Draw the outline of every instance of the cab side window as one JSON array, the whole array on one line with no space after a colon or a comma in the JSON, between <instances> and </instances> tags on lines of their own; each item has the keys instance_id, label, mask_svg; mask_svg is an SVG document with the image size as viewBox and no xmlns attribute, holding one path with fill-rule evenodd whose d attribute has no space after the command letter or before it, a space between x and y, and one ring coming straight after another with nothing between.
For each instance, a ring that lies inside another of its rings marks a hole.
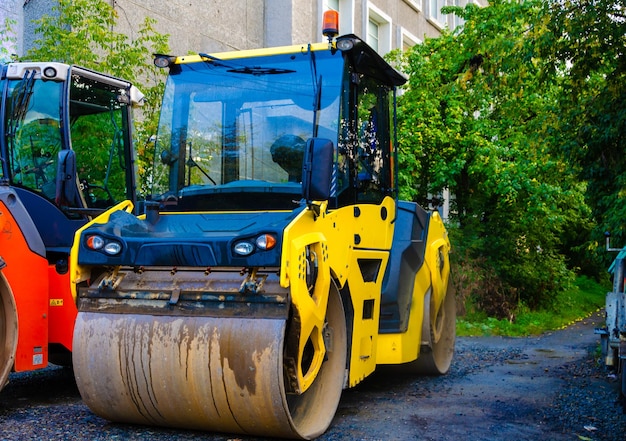
<instances>
[{"instance_id":1,"label":"cab side window","mask_svg":"<svg viewBox=\"0 0 626 441\"><path fill-rule=\"evenodd\" d=\"M76 155L78 185L86 208L105 208L126 199L126 171L124 125L126 121L125 114L128 110L127 106L118 100L119 91L113 87L75 75L72 79L70 94L70 126L71 146Z\"/></svg>"},{"instance_id":2,"label":"cab side window","mask_svg":"<svg viewBox=\"0 0 626 441\"><path fill-rule=\"evenodd\" d=\"M349 98L343 98L349 104L342 106L342 122L338 145L338 166L337 170L338 186L338 207L355 203L380 203L384 197L393 194L393 186L391 160L391 146L389 122L390 102L391 90L364 75L354 74Z\"/></svg>"},{"instance_id":3,"label":"cab side window","mask_svg":"<svg viewBox=\"0 0 626 441\"><path fill-rule=\"evenodd\" d=\"M61 148L60 124L58 119L60 100L61 84L52 82L36 82L34 88L47 90L31 94L32 98L26 101L22 96L21 82L16 82L14 89L10 93L10 98L8 107L7 130L9 134L10 164L14 184L30 189L41 194L52 201L55 197L55 183L58 153ZM49 99L44 101L34 98L42 93ZM25 108L19 109L18 100L21 104Z\"/></svg>"}]
</instances>

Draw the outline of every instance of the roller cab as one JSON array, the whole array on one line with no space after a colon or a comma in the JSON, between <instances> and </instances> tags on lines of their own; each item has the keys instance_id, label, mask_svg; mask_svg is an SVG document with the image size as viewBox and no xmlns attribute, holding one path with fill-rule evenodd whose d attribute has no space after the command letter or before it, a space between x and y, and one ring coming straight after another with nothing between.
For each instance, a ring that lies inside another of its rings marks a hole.
<instances>
[{"instance_id":1,"label":"roller cab","mask_svg":"<svg viewBox=\"0 0 626 441\"><path fill-rule=\"evenodd\" d=\"M454 345L454 297L448 291L450 245L441 218L410 202L398 201L394 124L395 90L406 80L358 37L349 34L327 43L228 53L156 57L155 64L169 70L155 146L151 194L140 217L123 207L108 211L77 232L72 254L79 313L74 334L74 371L83 400L97 414L113 421L275 437L311 439L323 433L332 422L343 388L356 386L381 364L397 365L398 370L444 374L449 368Z\"/></svg>"}]
</instances>

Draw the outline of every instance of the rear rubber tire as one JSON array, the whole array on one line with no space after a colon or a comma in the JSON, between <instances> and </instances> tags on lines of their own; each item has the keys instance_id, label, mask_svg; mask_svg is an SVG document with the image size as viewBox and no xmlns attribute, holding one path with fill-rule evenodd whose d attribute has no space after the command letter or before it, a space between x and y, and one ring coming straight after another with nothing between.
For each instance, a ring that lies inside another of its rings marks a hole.
<instances>
[{"instance_id":1,"label":"rear rubber tire","mask_svg":"<svg viewBox=\"0 0 626 441\"><path fill-rule=\"evenodd\" d=\"M9 374L14 365L17 342L17 313L12 292L5 277L0 272L0 391L7 382Z\"/></svg>"},{"instance_id":2,"label":"rear rubber tire","mask_svg":"<svg viewBox=\"0 0 626 441\"><path fill-rule=\"evenodd\" d=\"M405 364L403 371L420 375L428 375L432 376L443 375L447 373L450 367L454 353L456 334L456 302L453 287L449 282L445 298L437 316L430 323L429 346L422 345L418 359L410 363ZM429 295L426 300L429 301Z\"/></svg>"}]
</instances>

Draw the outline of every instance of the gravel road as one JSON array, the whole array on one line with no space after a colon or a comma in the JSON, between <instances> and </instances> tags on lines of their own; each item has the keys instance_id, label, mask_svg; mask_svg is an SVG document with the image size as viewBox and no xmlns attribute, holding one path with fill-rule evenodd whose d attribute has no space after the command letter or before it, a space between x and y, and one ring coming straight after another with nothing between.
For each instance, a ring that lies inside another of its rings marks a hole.
<instances>
[{"instance_id":1,"label":"gravel road","mask_svg":"<svg viewBox=\"0 0 626 441\"><path fill-rule=\"evenodd\" d=\"M441 377L411 377L380 370L357 387L344 392L332 426L319 440L424 440L428 441L531 440L569 440L626 441L626 417L618 400L617 384L593 358L599 341L592 328L601 324L600 314L596 314L565 329L530 338L458 338L455 359L448 375ZM0 393L0 440L165 440L262 441L258 438L115 424L93 415L81 400L70 370L57 367L51 367L35 373L11 374L10 383Z\"/></svg>"}]
</instances>

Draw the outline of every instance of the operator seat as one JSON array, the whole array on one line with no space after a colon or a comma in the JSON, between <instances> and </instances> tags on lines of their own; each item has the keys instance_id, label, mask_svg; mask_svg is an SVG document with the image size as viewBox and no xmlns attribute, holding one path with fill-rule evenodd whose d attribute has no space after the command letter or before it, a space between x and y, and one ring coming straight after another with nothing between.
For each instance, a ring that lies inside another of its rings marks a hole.
<instances>
[{"instance_id":1,"label":"operator seat","mask_svg":"<svg viewBox=\"0 0 626 441\"><path fill-rule=\"evenodd\" d=\"M302 170L304 153L306 145L306 141L300 137L296 135L287 134L280 137L273 143L270 149L273 161L275 162L288 173L288 182L302 182Z\"/></svg>"}]
</instances>

